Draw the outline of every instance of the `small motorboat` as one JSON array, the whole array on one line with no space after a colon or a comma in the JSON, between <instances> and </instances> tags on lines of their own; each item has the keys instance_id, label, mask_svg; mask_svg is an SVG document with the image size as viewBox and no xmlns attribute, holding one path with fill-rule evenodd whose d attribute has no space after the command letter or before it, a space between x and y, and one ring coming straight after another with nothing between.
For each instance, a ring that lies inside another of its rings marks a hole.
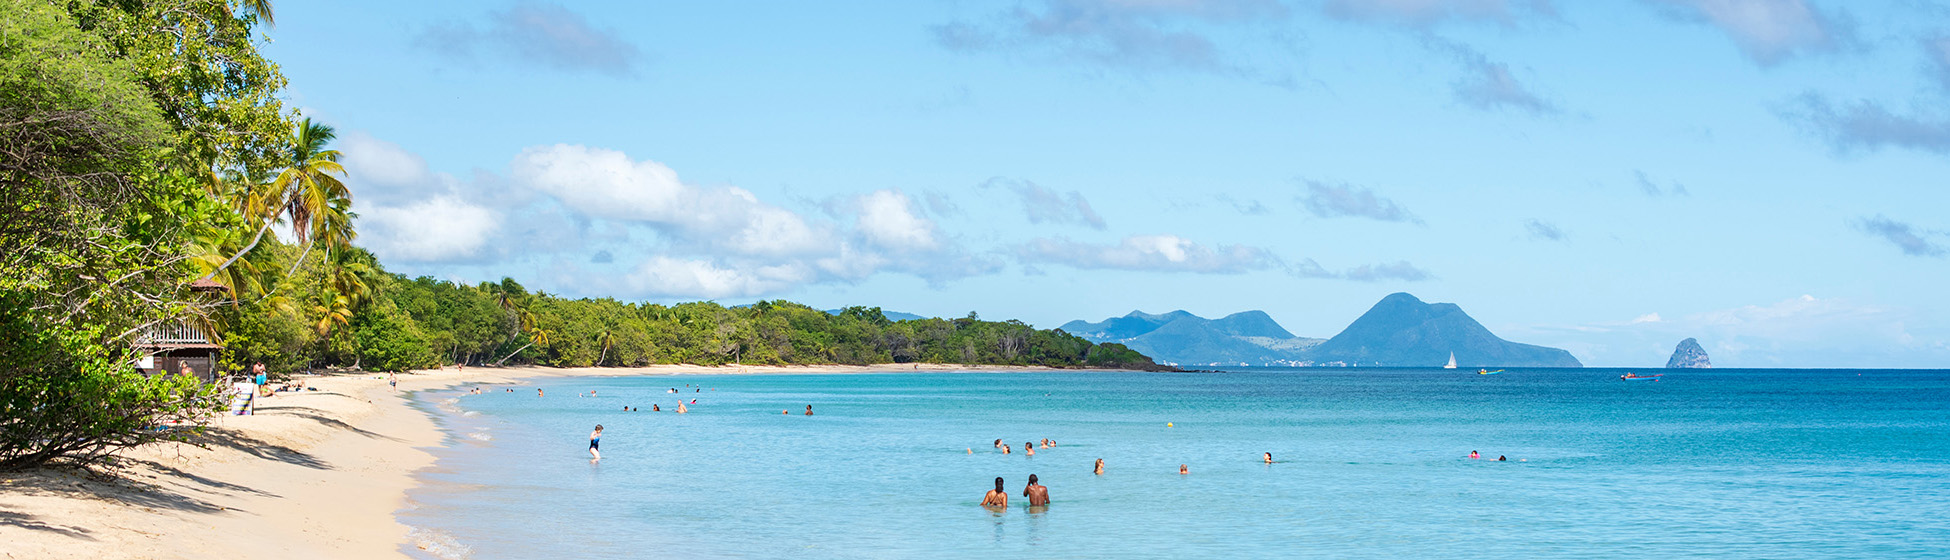
<instances>
[{"instance_id":1,"label":"small motorboat","mask_svg":"<svg viewBox=\"0 0 1950 560\"><path fill-rule=\"evenodd\" d=\"M1491 375L1503 373L1505 371L1500 369L1492 371L1483 369L1479 369L1476 373L1480 375Z\"/></svg>"},{"instance_id":2,"label":"small motorboat","mask_svg":"<svg viewBox=\"0 0 1950 560\"><path fill-rule=\"evenodd\" d=\"M1655 374L1648 376L1640 376L1633 373L1628 373L1620 376L1620 380L1635 381L1646 381L1644 380L1658 381L1663 374Z\"/></svg>"}]
</instances>

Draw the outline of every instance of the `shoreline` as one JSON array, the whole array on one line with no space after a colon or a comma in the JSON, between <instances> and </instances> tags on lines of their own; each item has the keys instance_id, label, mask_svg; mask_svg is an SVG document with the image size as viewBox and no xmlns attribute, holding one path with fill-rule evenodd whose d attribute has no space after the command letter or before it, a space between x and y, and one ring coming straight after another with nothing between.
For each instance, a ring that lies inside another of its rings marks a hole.
<instances>
[{"instance_id":1,"label":"shoreline","mask_svg":"<svg viewBox=\"0 0 1950 560\"><path fill-rule=\"evenodd\" d=\"M400 375L399 393L388 389L384 373L348 373L298 377L317 391L287 392L260 401L255 416L218 416L197 444L163 443L122 451L116 466L98 468L95 475L55 470L0 474L0 558L101 560L121 558L199 558L273 555L284 558L409 558L410 529L394 516L409 505L407 493L420 484L414 474L434 464L433 450L445 444L432 413L413 407L409 392L446 389L461 384L517 383L533 378L663 375L755 375L1071 371L1064 368L943 364L880 364L876 365L748 366L657 365L631 368L560 368L534 367L420 370Z\"/></svg>"}]
</instances>

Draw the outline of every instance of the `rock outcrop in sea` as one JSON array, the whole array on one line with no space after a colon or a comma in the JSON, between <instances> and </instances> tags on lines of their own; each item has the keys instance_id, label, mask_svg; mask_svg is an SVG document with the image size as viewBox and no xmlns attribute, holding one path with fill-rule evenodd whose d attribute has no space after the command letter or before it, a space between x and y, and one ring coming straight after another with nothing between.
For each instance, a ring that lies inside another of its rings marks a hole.
<instances>
[{"instance_id":1,"label":"rock outcrop in sea","mask_svg":"<svg viewBox=\"0 0 1950 560\"><path fill-rule=\"evenodd\" d=\"M1688 338L1679 342L1665 368L1711 368L1712 366L1708 355L1695 338Z\"/></svg>"}]
</instances>

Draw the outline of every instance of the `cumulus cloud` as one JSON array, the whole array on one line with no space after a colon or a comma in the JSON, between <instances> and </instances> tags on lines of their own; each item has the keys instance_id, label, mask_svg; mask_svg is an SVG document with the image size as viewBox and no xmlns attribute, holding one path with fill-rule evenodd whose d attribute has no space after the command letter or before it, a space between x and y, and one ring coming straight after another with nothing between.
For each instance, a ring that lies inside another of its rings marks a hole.
<instances>
[{"instance_id":1,"label":"cumulus cloud","mask_svg":"<svg viewBox=\"0 0 1950 560\"><path fill-rule=\"evenodd\" d=\"M1538 240L1562 241L1567 238L1563 231L1554 224L1534 218L1527 220L1524 224L1530 238Z\"/></svg>"},{"instance_id":2,"label":"cumulus cloud","mask_svg":"<svg viewBox=\"0 0 1950 560\"><path fill-rule=\"evenodd\" d=\"M933 222L919 216L912 200L902 192L895 190L881 190L859 197L857 203L859 210L856 226L865 238L877 246L898 251L924 251L936 249L939 245L937 228Z\"/></svg>"},{"instance_id":3,"label":"cumulus cloud","mask_svg":"<svg viewBox=\"0 0 1950 560\"><path fill-rule=\"evenodd\" d=\"M1810 132L1822 138L1838 153L1847 153L1859 150L1874 150L1886 147L1903 148L1941 154L1950 154L1950 119L1940 115L1906 115L1894 113L1878 103L1863 101L1837 107L1821 96L1811 93L1802 96L1781 114L1784 119L1801 124Z\"/></svg>"},{"instance_id":4,"label":"cumulus cloud","mask_svg":"<svg viewBox=\"0 0 1950 560\"><path fill-rule=\"evenodd\" d=\"M1682 184L1672 180L1668 187L1662 187L1651 179L1647 174L1640 170L1634 170L1634 182L1641 192L1650 197L1675 196L1689 196L1691 192Z\"/></svg>"},{"instance_id":5,"label":"cumulus cloud","mask_svg":"<svg viewBox=\"0 0 1950 560\"><path fill-rule=\"evenodd\" d=\"M1950 236L1950 233L1925 230L1915 227L1910 224L1893 220L1880 215L1855 219L1851 225L1859 231L1885 240L1899 248L1905 255L1927 257L1944 257L1947 252L1944 246L1930 240L1929 237L1937 237Z\"/></svg>"},{"instance_id":6,"label":"cumulus cloud","mask_svg":"<svg viewBox=\"0 0 1950 560\"><path fill-rule=\"evenodd\" d=\"M1020 53L1130 69L1165 69L1248 75L1256 73L1227 59L1218 43L1206 30L1211 27L1245 25L1257 22L1285 20L1289 12L1278 0L1034 0L1013 6L985 21L956 21L929 28L935 43L951 51Z\"/></svg>"},{"instance_id":7,"label":"cumulus cloud","mask_svg":"<svg viewBox=\"0 0 1950 560\"><path fill-rule=\"evenodd\" d=\"M1450 21L1484 21L1510 25L1520 18L1534 15L1555 16L1554 9L1548 0L1327 0L1320 4L1322 12L1331 17L1344 20L1395 24L1423 28Z\"/></svg>"},{"instance_id":8,"label":"cumulus cloud","mask_svg":"<svg viewBox=\"0 0 1950 560\"><path fill-rule=\"evenodd\" d=\"M1663 8L1662 12L1674 19L1710 25L1727 34L1747 57L1763 67L1772 66L1795 56L1836 50L1853 41L1853 25L1845 16L1825 13L1813 7L1805 0L1648 0Z\"/></svg>"},{"instance_id":9,"label":"cumulus cloud","mask_svg":"<svg viewBox=\"0 0 1950 560\"><path fill-rule=\"evenodd\" d=\"M559 145L528 148L516 156L510 168L513 180L548 195L581 214L592 217L651 226L680 243L748 255L779 256L831 254L839 242L829 227L812 224L796 213L760 201L751 192L735 187L705 188L682 183L673 169L654 161L637 161L620 151L574 145Z\"/></svg>"},{"instance_id":10,"label":"cumulus cloud","mask_svg":"<svg viewBox=\"0 0 1950 560\"><path fill-rule=\"evenodd\" d=\"M812 271L802 264L790 264L738 267L721 265L704 259L683 259L660 255L648 259L633 270L626 283L637 293L657 297L717 299L731 297L749 297L772 293L814 280Z\"/></svg>"},{"instance_id":11,"label":"cumulus cloud","mask_svg":"<svg viewBox=\"0 0 1950 560\"><path fill-rule=\"evenodd\" d=\"M524 2L503 11L489 12L485 28L462 22L451 22L426 28L414 40L416 46L454 59L471 60L485 55L504 56L528 64L570 72L584 71L620 76L635 74L643 56L637 47L610 30L595 28L583 16L556 4Z\"/></svg>"},{"instance_id":12,"label":"cumulus cloud","mask_svg":"<svg viewBox=\"0 0 1950 560\"><path fill-rule=\"evenodd\" d=\"M1179 236L1167 235L1134 235L1110 245L1079 242L1060 237L1035 239L1016 248L1016 256L1026 263L1061 264L1084 269L1112 269L1117 270L1233 274L1279 267L1282 262L1270 252L1261 248L1242 245L1205 246Z\"/></svg>"},{"instance_id":13,"label":"cumulus cloud","mask_svg":"<svg viewBox=\"0 0 1950 560\"><path fill-rule=\"evenodd\" d=\"M360 212L361 238L381 259L417 262L436 262L460 260L475 257L500 225L500 216L492 210L471 204L451 195L443 195L400 206L373 206Z\"/></svg>"},{"instance_id":14,"label":"cumulus cloud","mask_svg":"<svg viewBox=\"0 0 1950 560\"><path fill-rule=\"evenodd\" d=\"M1105 220L1094 211L1086 199L1077 191L1061 193L1033 182L1003 178L993 178L983 184L981 188L1005 188L1017 195L1027 218L1033 224L1059 224L1080 225L1103 231L1107 226Z\"/></svg>"},{"instance_id":15,"label":"cumulus cloud","mask_svg":"<svg viewBox=\"0 0 1950 560\"><path fill-rule=\"evenodd\" d=\"M1429 280L1435 276L1425 269L1417 267L1406 261L1368 265L1363 265L1349 270L1343 274L1346 279L1363 282L1401 281L1410 282Z\"/></svg>"},{"instance_id":16,"label":"cumulus cloud","mask_svg":"<svg viewBox=\"0 0 1950 560\"><path fill-rule=\"evenodd\" d=\"M1306 182L1307 190L1305 195L1297 199L1308 211L1321 218L1348 217L1364 217L1382 221L1423 223L1420 219L1390 199L1376 195L1372 190L1345 184L1335 185L1311 180Z\"/></svg>"}]
</instances>

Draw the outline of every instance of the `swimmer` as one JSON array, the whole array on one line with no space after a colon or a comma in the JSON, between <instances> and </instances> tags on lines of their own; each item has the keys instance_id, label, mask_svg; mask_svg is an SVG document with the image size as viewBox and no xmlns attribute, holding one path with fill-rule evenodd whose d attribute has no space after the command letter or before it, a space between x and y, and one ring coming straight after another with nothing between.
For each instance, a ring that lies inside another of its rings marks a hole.
<instances>
[{"instance_id":1,"label":"swimmer","mask_svg":"<svg viewBox=\"0 0 1950 560\"><path fill-rule=\"evenodd\" d=\"M1004 446L1001 439L996 439L993 446L996 448L1000 448Z\"/></svg>"},{"instance_id":2,"label":"swimmer","mask_svg":"<svg viewBox=\"0 0 1950 560\"><path fill-rule=\"evenodd\" d=\"M1004 481L1002 477L995 478L995 489L986 493L981 505L985 507L1003 508L1007 508L1008 496L1004 489Z\"/></svg>"},{"instance_id":3,"label":"swimmer","mask_svg":"<svg viewBox=\"0 0 1950 560\"><path fill-rule=\"evenodd\" d=\"M1030 474L1027 485L1023 491L1023 495L1028 498L1030 507L1047 506L1049 502L1049 498L1047 488L1038 484L1038 477L1034 474Z\"/></svg>"},{"instance_id":4,"label":"swimmer","mask_svg":"<svg viewBox=\"0 0 1950 560\"><path fill-rule=\"evenodd\" d=\"M970 448L967 448L967 454L972 455L972 447L968 447Z\"/></svg>"},{"instance_id":5,"label":"swimmer","mask_svg":"<svg viewBox=\"0 0 1950 560\"><path fill-rule=\"evenodd\" d=\"M1181 464L1178 474L1185 475L1189 474L1188 468L1186 464Z\"/></svg>"},{"instance_id":6,"label":"swimmer","mask_svg":"<svg viewBox=\"0 0 1950 560\"><path fill-rule=\"evenodd\" d=\"M1033 457L1035 453L1035 448L1032 442L1025 442L1024 447L1027 456Z\"/></svg>"},{"instance_id":7,"label":"swimmer","mask_svg":"<svg viewBox=\"0 0 1950 560\"><path fill-rule=\"evenodd\" d=\"M1266 452L1264 455L1264 462L1270 465L1274 462L1270 452Z\"/></svg>"},{"instance_id":8,"label":"swimmer","mask_svg":"<svg viewBox=\"0 0 1950 560\"><path fill-rule=\"evenodd\" d=\"M1500 455L1497 460L1498 461L1507 461L1506 457Z\"/></svg>"},{"instance_id":9,"label":"swimmer","mask_svg":"<svg viewBox=\"0 0 1950 560\"><path fill-rule=\"evenodd\" d=\"M1095 461L1094 474L1098 475L1102 475L1104 470L1104 460L1100 458Z\"/></svg>"},{"instance_id":10,"label":"swimmer","mask_svg":"<svg viewBox=\"0 0 1950 560\"><path fill-rule=\"evenodd\" d=\"M1005 444L1001 447L1003 454L1011 454L1010 446Z\"/></svg>"},{"instance_id":11,"label":"swimmer","mask_svg":"<svg viewBox=\"0 0 1950 560\"><path fill-rule=\"evenodd\" d=\"M540 397L544 396L544 392L543 389L539 388L537 389L538 393L538 397Z\"/></svg>"},{"instance_id":12,"label":"swimmer","mask_svg":"<svg viewBox=\"0 0 1950 560\"><path fill-rule=\"evenodd\" d=\"M1468 456L1469 458L1474 459L1479 459L1480 457L1478 451L1472 450Z\"/></svg>"},{"instance_id":13,"label":"swimmer","mask_svg":"<svg viewBox=\"0 0 1950 560\"><path fill-rule=\"evenodd\" d=\"M806 408L805 415L809 416L813 415L812 405L807 405Z\"/></svg>"},{"instance_id":14,"label":"swimmer","mask_svg":"<svg viewBox=\"0 0 1950 560\"><path fill-rule=\"evenodd\" d=\"M781 411L782 415L789 415L791 411L787 410L783 410Z\"/></svg>"},{"instance_id":15,"label":"swimmer","mask_svg":"<svg viewBox=\"0 0 1950 560\"><path fill-rule=\"evenodd\" d=\"M680 401L676 413L683 414L688 412L686 407L684 403Z\"/></svg>"},{"instance_id":16,"label":"swimmer","mask_svg":"<svg viewBox=\"0 0 1950 560\"><path fill-rule=\"evenodd\" d=\"M599 441L604 427L600 425L596 425L590 436L590 442L589 451L592 456L592 461L599 461L601 458L599 450Z\"/></svg>"},{"instance_id":17,"label":"swimmer","mask_svg":"<svg viewBox=\"0 0 1950 560\"><path fill-rule=\"evenodd\" d=\"M661 411L660 406L656 404L653 404L653 412L656 412Z\"/></svg>"}]
</instances>

